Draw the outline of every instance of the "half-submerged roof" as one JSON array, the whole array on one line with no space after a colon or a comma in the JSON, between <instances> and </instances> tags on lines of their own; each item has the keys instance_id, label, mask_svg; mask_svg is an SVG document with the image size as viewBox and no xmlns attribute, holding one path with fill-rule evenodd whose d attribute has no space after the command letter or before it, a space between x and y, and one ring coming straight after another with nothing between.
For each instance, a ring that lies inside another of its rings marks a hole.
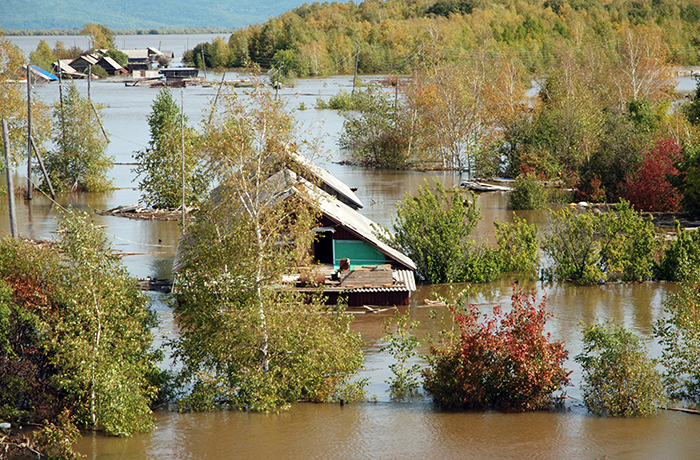
<instances>
[{"instance_id":1,"label":"half-submerged roof","mask_svg":"<svg viewBox=\"0 0 700 460\"><path fill-rule=\"evenodd\" d=\"M46 81L55 81L59 79L54 75L40 67L35 65L29 65L30 71L35 77L38 77Z\"/></svg>"},{"instance_id":2,"label":"half-submerged roof","mask_svg":"<svg viewBox=\"0 0 700 460\"><path fill-rule=\"evenodd\" d=\"M357 211L313 184L302 178L298 178L294 188L298 191L306 192L316 203L324 216L355 234L359 238L374 247L392 260L410 270L416 270L416 265L410 258L400 251L386 244L378 235L389 237L388 231ZM291 176L288 171L287 177Z\"/></svg>"},{"instance_id":3,"label":"half-submerged roof","mask_svg":"<svg viewBox=\"0 0 700 460\"><path fill-rule=\"evenodd\" d=\"M344 183L332 175L327 171L314 163L301 154L294 152L290 152L292 159L320 181L319 186L328 193L335 196L344 203L354 209L364 208L362 203L352 190ZM313 178L306 178L308 179L313 181Z\"/></svg>"}]
</instances>

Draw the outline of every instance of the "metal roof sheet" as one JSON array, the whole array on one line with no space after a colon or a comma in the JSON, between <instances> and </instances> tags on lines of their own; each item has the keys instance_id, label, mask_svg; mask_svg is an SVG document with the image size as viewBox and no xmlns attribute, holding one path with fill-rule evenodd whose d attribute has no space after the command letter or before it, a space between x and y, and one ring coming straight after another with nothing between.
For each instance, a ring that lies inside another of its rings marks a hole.
<instances>
[{"instance_id":1,"label":"metal roof sheet","mask_svg":"<svg viewBox=\"0 0 700 460\"><path fill-rule=\"evenodd\" d=\"M304 179L299 178L298 184L302 184L304 189L318 204L323 214L332 220L348 229L362 239L379 250L387 256L411 270L415 270L417 265L406 255L383 242L379 235L386 237L390 237L388 231L354 209Z\"/></svg>"},{"instance_id":2,"label":"metal roof sheet","mask_svg":"<svg viewBox=\"0 0 700 460\"><path fill-rule=\"evenodd\" d=\"M348 205L355 208L362 208L364 207L362 203L352 190L344 183L332 175L327 171L314 163L302 155L295 152L290 152L292 158L334 191L342 196Z\"/></svg>"},{"instance_id":3,"label":"metal roof sheet","mask_svg":"<svg viewBox=\"0 0 700 460\"><path fill-rule=\"evenodd\" d=\"M107 63L115 70L121 70L124 68L112 58L108 56L104 56L100 59Z\"/></svg>"},{"instance_id":4,"label":"metal roof sheet","mask_svg":"<svg viewBox=\"0 0 700 460\"><path fill-rule=\"evenodd\" d=\"M31 65L29 66L32 72L39 75L49 81L55 81L59 79L54 75L40 67L35 65Z\"/></svg>"}]
</instances>

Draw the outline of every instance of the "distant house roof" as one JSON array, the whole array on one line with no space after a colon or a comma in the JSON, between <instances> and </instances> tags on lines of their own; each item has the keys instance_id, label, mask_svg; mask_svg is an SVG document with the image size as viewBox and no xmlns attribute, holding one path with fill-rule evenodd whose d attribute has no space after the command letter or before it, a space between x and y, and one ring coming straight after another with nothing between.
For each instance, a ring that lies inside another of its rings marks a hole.
<instances>
[{"instance_id":1,"label":"distant house roof","mask_svg":"<svg viewBox=\"0 0 700 460\"><path fill-rule=\"evenodd\" d=\"M92 65L96 65L99 60L98 56L94 54L87 54L80 56L72 61L71 65L72 67L76 67L76 65L79 65L84 62L85 63Z\"/></svg>"},{"instance_id":2,"label":"distant house roof","mask_svg":"<svg viewBox=\"0 0 700 460\"><path fill-rule=\"evenodd\" d=\"M99 65L109 71L110 69L114 71L120 71L124 70L124 68L112 58L107 56L103 56L99 61Z\"/></svg>"},{"instance_id":3,"label":"distant house roof","mask_svg":"<svg viewBox=\"0 0 700 460\"><path fill-rule=\"evenodd\" d=\"M322 184L317 184L325 191L330 194L335 196L347 205L355 209L363 208L363 204L351 189L344 183L329 173L329 172L315 164L304 156L295 152L290 152L292 159L320 180Z\"/></svg>"},{"instance_id":4,"label":"distant house roof","mask_svg":"<svg viewBox=\"0 0 700 460\"><path fill-rule=\"evenodd\" d=\"M149 55L155 55L160 56L164 54L159 50L153 47L148 47L147 50Z\"/></svg>"},{"instance_id":5,"label":"distant house roof","mask_svg":"<svg viewBox=\"0 0 700 460\"><path fill-rule=\"evenodd\" d=\"M120 51L127 55L129 61L148 61L149 53L147 49L125 49Z\"/></svg>"},{"instance_id":6,"label":"distant house roof","mask_svg":"<svg viewBox=\"0 0 700 460\"><path fill-rule=\"evenodd\" d=\"M52 64L55 72L58 73L60 67L60 72L64 75L70 76L74 78L85 78L86 75L75 70L70 64L73 61L69 59L67 60L61 60L57 61Z\"/></svg>"},{"instance_id":7,"label":"distant house roof","mask_svg":"<svg viewBox=\"0 0 700 460\"><path fill-rule=\"evenodd\" d=\"M30 73L36 78L40 79L44 81L57 81L58 79L56 76L47 71L42 68L35 65L29 65ZM26 69L26 65L24 68Z\"/></svg>"}]
</instances>

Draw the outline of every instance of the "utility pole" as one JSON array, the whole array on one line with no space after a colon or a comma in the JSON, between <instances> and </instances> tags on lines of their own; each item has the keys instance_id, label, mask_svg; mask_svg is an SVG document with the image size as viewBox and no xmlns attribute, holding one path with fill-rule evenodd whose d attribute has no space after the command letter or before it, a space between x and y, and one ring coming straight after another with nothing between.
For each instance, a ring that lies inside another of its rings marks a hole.
<instances>
[{"instance_id":1,"label":"utility pole","mask_svg":"<svg viewBox=\"0 0 700 460\"><path fill-rule=\"evenodd\" d=\"M398 74L396 77L395 88L395 110L397 110L398 104L399 87L400 81Z\"/></svg>"},{"instance_id":2,"label":"utility pole","mask_svg":"<svg viewBox=\"0 0 700 460\"><path fill-rule=\"evenodd\" d=\"M180 116L181 126L181 146L182 168L182 230L183 236L185 232L186 214L186 193L185 189L186 185L185 170L185 151L184 128L184 87L181 91L181 112Z\"/></svg>"},{"instance_id":3,"label":"utility pole","mask_svg":"<svg viewBox=\"0 0 700 460\"><path fill-rule=\"evenodd\" d=\"M32 182L32 124L31 97L31 74L29 65L27 65L27 70L26 74L27 80L27 182L26 199L31 200L33 195Z\"/></svg>"},{"instance_id":4,"label":"utility pole","mask_svg":"<svg viewBox=\"0 0 700 460\"><path fill-rule=\"evenodd\" d=\"M202 65L204 73L204 77L205 81L207 80L206 65L204 55L203 47L201 47L200 50L201 51Z\"/></svg>"},{"instance_id":5,"label":"utility pole","mask_svg":"<svg viewBox=\"0 0 700 460\"><path fill-rule=\"evenodd\" d=\"M88 76L87 95L88 101L92 100L91 99L91 90L92 70L92 65L88 64Z\"/></svg>"},{"instance_id":6,"label":"utility pole","mask_svg":"<svg viewBox=\"0 0 700 460\"><path fill-rule=\"evenodd\" d=\"M279 66L277 72L277 77L275 87L275 100L278 100L278 93L280 85L280 77L282 65L282 61L280 61Z\"/></svg>"},{"instance_id":7,"label":"utility pole","mask_svg":"<svg viewBox=\"0 0 700 460\"><path fill-rule=\"evenodd\" d=\"M10 158L10 145L6 119L2 119L2 128L4 147L5 167L6 171L8 195L9 213L11 232L12 238L17 238L18 235L17 228L14 194L14 188L12 174L12 170Z\"/></svg>"},{"instance_id":8,"label":"utility pole","mask_svg":"<svg viewBox=\"0 0 700 460\"><path fill-rule=\"evenodd\" d=\"M360 47L358 43L356 54L356 58L354 71L353 82L353 87L352 91L351 96L354 95L356 85L358 68L359 60L359 51Z\"/></svg>"}]
</instances>

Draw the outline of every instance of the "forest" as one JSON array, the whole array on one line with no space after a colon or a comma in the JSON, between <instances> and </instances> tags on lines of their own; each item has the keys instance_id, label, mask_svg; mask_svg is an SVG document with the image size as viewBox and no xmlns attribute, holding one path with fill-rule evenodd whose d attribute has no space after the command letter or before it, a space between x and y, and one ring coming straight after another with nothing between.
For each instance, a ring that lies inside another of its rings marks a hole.
<instances>
[{"instance_id":1,"label":"forest","mask_svg":"<svg viewBox=\"0 0 700 460\"><path fill-rule=\"evenodd\" d=\"M367 1L357 4L331 3L304 5L263 23L234 31L226 44L222 38L198 45L183 57L194 65L218 68L272 69L289 77L333 74L372 73L390 74L395 91L367 88L336 98L347 122L339 144L348 151L351 163L380 168L457 169L473 177L505 177L554 182L575 190L575 201L615 202L623 197L641 211L686 211L698 214L697 189L693 179L698 167L698 94L679 95L675 90L678 67L697 65L700 39L696 25L700 15L699 3L691 1L592 2L468 1Z\"/></svg>"}]
</instances>

